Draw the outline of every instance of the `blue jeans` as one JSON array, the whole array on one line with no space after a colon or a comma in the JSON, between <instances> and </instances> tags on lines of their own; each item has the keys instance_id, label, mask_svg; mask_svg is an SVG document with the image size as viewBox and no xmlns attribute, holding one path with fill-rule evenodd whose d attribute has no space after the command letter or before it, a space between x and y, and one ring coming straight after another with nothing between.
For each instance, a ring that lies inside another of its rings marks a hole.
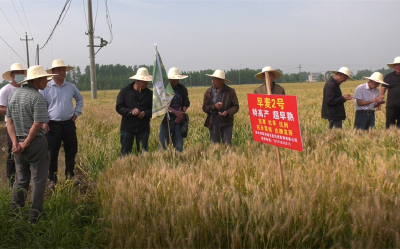
<instances>
[{"instance_id":1,"label":"blue jeans","mask_svg":"<svg viewBox=\"0 0 400 249\"><path fill-rule=\"evenodd\" d=\"M179 124L175 123L175 119L173 119L169 120L169 121L171 137L173 145L176 151L182 152L183 148L183 138L180 131L183 123ZM168 130L168 126L161 123L160 128L159 139L161 147L164 149L166 148L166 143L168 144L170 143L169 138Z\"/></svg>"},{"instance_id":2,"label":"blue jeans","mask_svg":"<svg viewBox=\"0 0 400 249\"><path fill-rule=\"evenodd\" d=\"M361 110L356 110L355 117L354 128L357 129L366 130L374 128L375 124L375 114L374 112L368 113Z\"/></svg>"},{"instance_id":3,"label":"blue jeans","mask_svg":"<svg viewBox=\"0 0 400 249\"><path fill-rule=\"evenodd\" d=\"M121 156L127 155L132 153L133 142L134 142L136 136L136 146L139 154L142 150L147 151L148 147L149 132L136 132L134 133L122 131L120 132L121 152Z\"/></svg>"}]
</instances>

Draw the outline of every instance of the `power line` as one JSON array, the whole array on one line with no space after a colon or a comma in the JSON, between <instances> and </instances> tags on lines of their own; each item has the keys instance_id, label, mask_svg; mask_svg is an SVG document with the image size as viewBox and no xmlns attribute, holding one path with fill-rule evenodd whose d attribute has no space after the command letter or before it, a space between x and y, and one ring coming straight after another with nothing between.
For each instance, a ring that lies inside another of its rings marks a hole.
<instances>
[{"instance_id":1,"label":"power line","mask_svg":"<svg viewBox=\"0 0 400 249\"><path fill-rule=\"evenodd\" d=\"M298 67L295 67L295 68L281 69L282 71L286 71L291 70L298 69Z\"/></svg>"},{"instance_id":2,"label":"power line","mask_svg":"<svg viewBox=\"0 0 400 249\"><path fill-rule=\"evenodd\" d=\"M97 20L98 8L98 0L97 0L97 4L96 13L94 25L93 32L95 32L96 24Z\"/></svg>"},{"instance_id":3,"label":"power line","mask_svg":"<svg viewBox=\"0 0 400 249\"><path fill-rule=\"evenodd\" d=\"M86 9L84 0L82 0L84 12L84 14L87 26L87 32L89 30L87 17L86 14Z\"/></svg>"},{"instance_id":4,"label":"power line","mask_svg":"<svg viewBox=\"0 0 400 249\"><path fill-rule=\"evenodd\" d=\"M21 58L21 60L25 62L25 63L27 62L23 59L22 58L20 55L13 50L15 49L11 49L13 48L0 36L0 37L12 51L20 58Z\"/></svg>"},{"instance_id":5,"label":"power line","mask_svg":"<svg viewBox=\"0 0 400 249\"><path fill-rule=\"evenodd\" d=\"M113 40L112 27L111 17L109 12L107 0L105 0L106 12L106 16L107 24L109 28L110 34L110 41L107 43L111 44Z\"/></svg>"},{"instance_id":6,"label":"power line","mask_svg":"<svg viewBox=\"0 0 400 249\"><path fill-rule=\"evenodd\" d=\"M66 2L63 8L55 25L52 31L44 45L40 48L41 50L46 47L47 43L51 40L57 27L58 26L62 23L68 11L72 0L66 0ZM63 13L65 12L65 14ZM64 17L63 15L64 14Z\"/></svg>"},{"instance_id":7,"label":"power line","mask_svg":"<svg viewBox=\"0 0 400 249\"><path fill-rule=\"evenodd\" d=\"M7 20L15 32L20 39L20 37L18 33L15 29L11 23L8 19L7 17L1 8L0 9Z\"/></svg>"},{"instance_id":8,"label":"power line","mask_svg":"<svg viewBox=\"0 0 400 249\"><path fill-rule=\"evenodd\" d=\"M17 10L13 0L12 1L13 5L18 17L19 17L19 19L24 30L26 32L25 26L23 24L19 14Z\"/></svg>"},{"instance_id":9,"label":"power line","mask_svg":"<svg viewBox=\"0 0 400 249\"><path fill-rule=\"evenodd\" d=\"M22 2L22 0L20 0L21 5L23 10L24 15L28 28L30 32L31 37L33 37L32 32L31 32L29 23L26 17L26 16Z\"/></svg>"},{"instance_id":10,"label":"power line","mask_svg":"<svg viewBox=\"0 0 400 249\"><path fill-rule=\"evenodd\" d=\"M22 7L25 19L26 22L30 32L31 38L32 36L32 41L34 40L33 37L32 33L30 29L29 23L28 23L24 9L22 2L22 0L20 0L21 7ZM28 42L28 44L29 52L32 53L32 52L31 45L30 47ZM22 22L20 18L21 23L22 25ZM15 8L15 5L14 6ZM24 28L25 30L25 27ZM26 30L25 31L26 33Z\"/></svg>"}]
</instances>

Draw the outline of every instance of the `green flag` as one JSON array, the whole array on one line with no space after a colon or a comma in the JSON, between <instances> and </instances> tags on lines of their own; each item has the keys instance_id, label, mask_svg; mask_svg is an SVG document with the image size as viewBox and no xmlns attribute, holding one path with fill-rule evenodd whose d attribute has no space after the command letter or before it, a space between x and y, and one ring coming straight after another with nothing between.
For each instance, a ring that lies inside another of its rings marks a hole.
<instances>
[{"instance_id":1,"label":"green flag","mask_svg":"<svg viewBox=\"0 0 400 249\"><path fill-rule=\"evenodd\" d=\"M173 89L169 82L165 69L160 56L157 50L157 46L156 46L154 66L152 75L153 77L152 81L153 85L153 98L152 117L153 119L159 116L163 115L168 112L168 107L173 99L174 93Z\"/></svg>"}]
</instances>

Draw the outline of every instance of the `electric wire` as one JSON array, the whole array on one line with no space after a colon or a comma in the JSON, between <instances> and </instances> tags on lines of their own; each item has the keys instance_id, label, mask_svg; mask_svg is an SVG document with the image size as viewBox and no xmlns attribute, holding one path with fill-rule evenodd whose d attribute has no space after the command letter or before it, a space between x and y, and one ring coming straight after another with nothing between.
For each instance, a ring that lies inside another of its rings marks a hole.
<instances>
[{"instance_id":1,"label":"electric wire","mask_svg":"<svg viewBox=\"0 0 400 249\"><path fill-rule=\"evenodd\" d=\"M62 10L56 23L47 40L43 46L39 49L41 50L45 48L50 40L51 40L57 27L62 23L69 9L72 0L66 0L66 2ZM64 13L64 17L63 15Z\"/></svg>"},{"instance_id":2,"label":"electric wire","mask_svg":"<svg viewBox=\"0 0 400 249\"><path fill-rule=\"evenodd\" d=\"M86 14L86 9L84 0L82 0L84 13L85 18L87 27L87 33L89 30L88 20Z\"/></svg>"},{"instance_id":3,"label":"electric wire","mask_svg":"<svg viewBox=\"0 0 400 249\"><path fill-rule=\"evenodd\" d=\"M12 1L13 5L18 17L23 28L26 34L27 34L27 32L25 26L24 26L19 14L13 0ZM31 46L30 46L28 41L26 41L28 48L27 54L28 53L32 55L32 53ZM33 42L33 37L32 40ZM21 3L22 5L22 2Z\"/></svg>"},{"instance_id":4,"label":"electric wire","mask_svg":"<svg viewBox=\"0 0 400 249\"><path fill-rule=\"evenodd\" d=\"M96 24L97 20L98 8L99 3L98 5L98 0L97 1L97 5L95 19L93 30L93 32L95 32Z\"/></svg>"},{"instance_id":5,"label":"electric wire","mask_svg":"<svg viewBox=\"0 0 400 249\"><path fill-rule=\"evenodd\" d=\"M20 36L11 23L3 11L1 7L0 8L1 12L2 12L6 19L13 29L19 38L20 38Z\"/></svg>"},{"instance_id":6,"label":"electric wire","mask_svg":"<svg viewBox=\"0 0 400 249\"><path fill-rule=\"evenodd\" d=\"M20 3L22 8L26 23L27 23L28 29L32 38L32 42L34 42L34 40L30 27L29 23L27 19L26 14L24 10L23 3L22 5L22 0L20 0ZM30 49L28 49L31 53L32 55L32 51L31 45L30 47L28 42L28 48ZM36 52L34 53L35 55L35 61L36 63L36 59L37 55ZM33 50L35 51L34 49Z\"/></svg>"},{"instance_id":7,"label":"electric wire","mask_svg":"<svg viewBox=\"0 0 400 249\"><path fill-rule=\"evenodd\" d=\"M106 12L106 17L107 23L110 33L110 42L109 40L108 44L111 44L113 40L112 25L110 13L108 7L108 5L107 0L105 0Z\"/></svg>"},{"instance_id":8,"label":"electric wire","mask_svg":"<svg viewBox=\"0 0 400 249\"><path fill-rule=\"evenodd\" d=\"M26 33L26 29L22 22L22 21L16 7L13 0L12 1L13 5L18 17L23 28Z\"/></svg>"},{"instance_id":9,"label":"electric wire","mask_svg":"<svg viewBox=\"0 0 400 249\"><path fill-rule=\"evenodd\" d=\"M286 71L291 70L298 69L298 67L294 67L296 68L283 69L282 70L282 71Z\"/></svg>"},{"instance_id":10,"label":"electric wire","mask_svg":"<svg viewBox=\"0 0 400 249\"><path fill-rule=\"evenodd\" d=\"M16 51L15 53L15 51L3 38L3 37L0 36L0 37L12 51L20 58L21 58L22 61L26 63L28 63L23 59L22 58Z\"/></svg>"},{"instance_id":11,"label":"electric wire","mask_svg":"<svg viewBox=\"0 0 400 249\"><path fill-rule=\"evenodd\" d=\"M28 28L31 36L33 39L33 37L30 27L29 23L26 16L22 2L22 0L20 0L20 1L24 15Z\"/></svg>"}]
</instances>

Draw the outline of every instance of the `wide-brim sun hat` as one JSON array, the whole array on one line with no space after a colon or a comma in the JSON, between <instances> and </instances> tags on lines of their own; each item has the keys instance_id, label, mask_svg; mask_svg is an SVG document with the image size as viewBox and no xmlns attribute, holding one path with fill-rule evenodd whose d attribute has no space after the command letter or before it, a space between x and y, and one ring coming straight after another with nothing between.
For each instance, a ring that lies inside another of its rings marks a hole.
<instances>
[{"instance_id":1,"label":"wide-brim sun hat","mask_svg":"<svg viewBox=\"0 0 400 249\"><path fill-rule=\"evenodd\" d=\"M66 68L66 72L70 71L74 69L74 67L66 65L65 65L64 61L60 59L55 59L57 60L53 60L52 65L52 67L47 69L47 73L52 73L52 69L55 68L64 67Z\"/></svg>"},{"instance_id":2,"label":"wide-brim sun hat","mask_svg":"<svg viewBox=\"0 0 400 249\"><path fill-rule=\"evenodd\" d=\"M47 73L45 69L40 65L36 65L31 67L27 70L27 78L24 80L20 82L17 83L20 84L27 82L27 81L39 78L46 77L46 78L57 75L58 74L51 74Z\"/></svg>"},{"instance_id":3,"label":"wide-brim sun hat","mask_svg":"<svg viewBox=\"0 0 400 249\"><path fill-rule=\"evenodd\" d=\"M336 74L336 73L340 73L344 74L348 76L350 80L354 81L355 80L351 77L351 73L350 70L346 67L342 67L337 71L331 71L331 73Z\"/></svg>"},{"instance_id":4,"label":"wide-brim sun hat","mask_svg":"<svg viewBox=\"0 0 400 249\"><path fill-rule=\"evenodd\" d=\"M134 76L133 76L128 79L132 79L144 81L152 81L152 76L150 75L149 74L147 69L142 67L143 68L139 68Z\"/></svg>"},{"instance_id":5,"label":"wide-brim sun hat","mask_svg":"<svg viewBox=\"0 0 400 249\"><path fill-rule=\"evenodd\" d=\"M394 66L394 64L400 64L400 56L399 56L395 58L393 63L389 63L386 65L390 68L393 68Z\"/></svg>"},{"instance_id":6,"label":"wide-brim sun hat","mask_svg":"<svg viewBox=\"0 0 400 249\"><path fill-rule=\"evenodd\" d=\"M222 70L217 69L212 75L206 74L206 76L219 78L224 80L224 82L231 83L231 81L227 79L225 79L225 72Z\"/></svg>"},{"instance_id":7,"label":"wide-brim sun hat","mask_svg":"<svg viewBox=\"0 0 400 249\"><path fill-rule=\"evenodd\" d=\"M364 76L363 79L366 79L371 80L377 83L382 84L389 85L383 81L383 75L379 72L375 72L369 77Z\"/></svg>"},{"instance_id":8,"label":"wide-brim sun hat","mask_svg":"<svg viewBox=\"0 0 400 249\"><path fill-rule=\"evenodd\" d=\"M26 77L27 73L27 69L24 69L22 65L19 63L15 63L11 65L10 70L6 71L2 76L4 80L11 81L13 80L11 76L11 72L14 71L24 71L24 74Z\"/></svg>"},{"instance_id":9,"label":"wide-brim sun hat","mask_svg":"<svg viewBox=\"0 0 400 249\"><path fill-rule=\"evenodd\" d=\"M187 75L181 75L178 68L174 67L173 67L169 69L168 74L168 79L184 79L188 77Z\"/></svg>"},{"instance_id":10,"label":"wide-brim sun hat","mask_svg":"<svg viewBox=\"0 0 400 249\"><path fill-rule=\"evenodd\" d=\"M256 74L254 77L259 80L263 80L263 75L265 75L265 72L270 72L274 74L275 78L276 79L280 78L282 75L280 71L276 70L275 70L271 67L269 66L267 66L263 68L261 72Z\"/></svg>"}]
</instances>

